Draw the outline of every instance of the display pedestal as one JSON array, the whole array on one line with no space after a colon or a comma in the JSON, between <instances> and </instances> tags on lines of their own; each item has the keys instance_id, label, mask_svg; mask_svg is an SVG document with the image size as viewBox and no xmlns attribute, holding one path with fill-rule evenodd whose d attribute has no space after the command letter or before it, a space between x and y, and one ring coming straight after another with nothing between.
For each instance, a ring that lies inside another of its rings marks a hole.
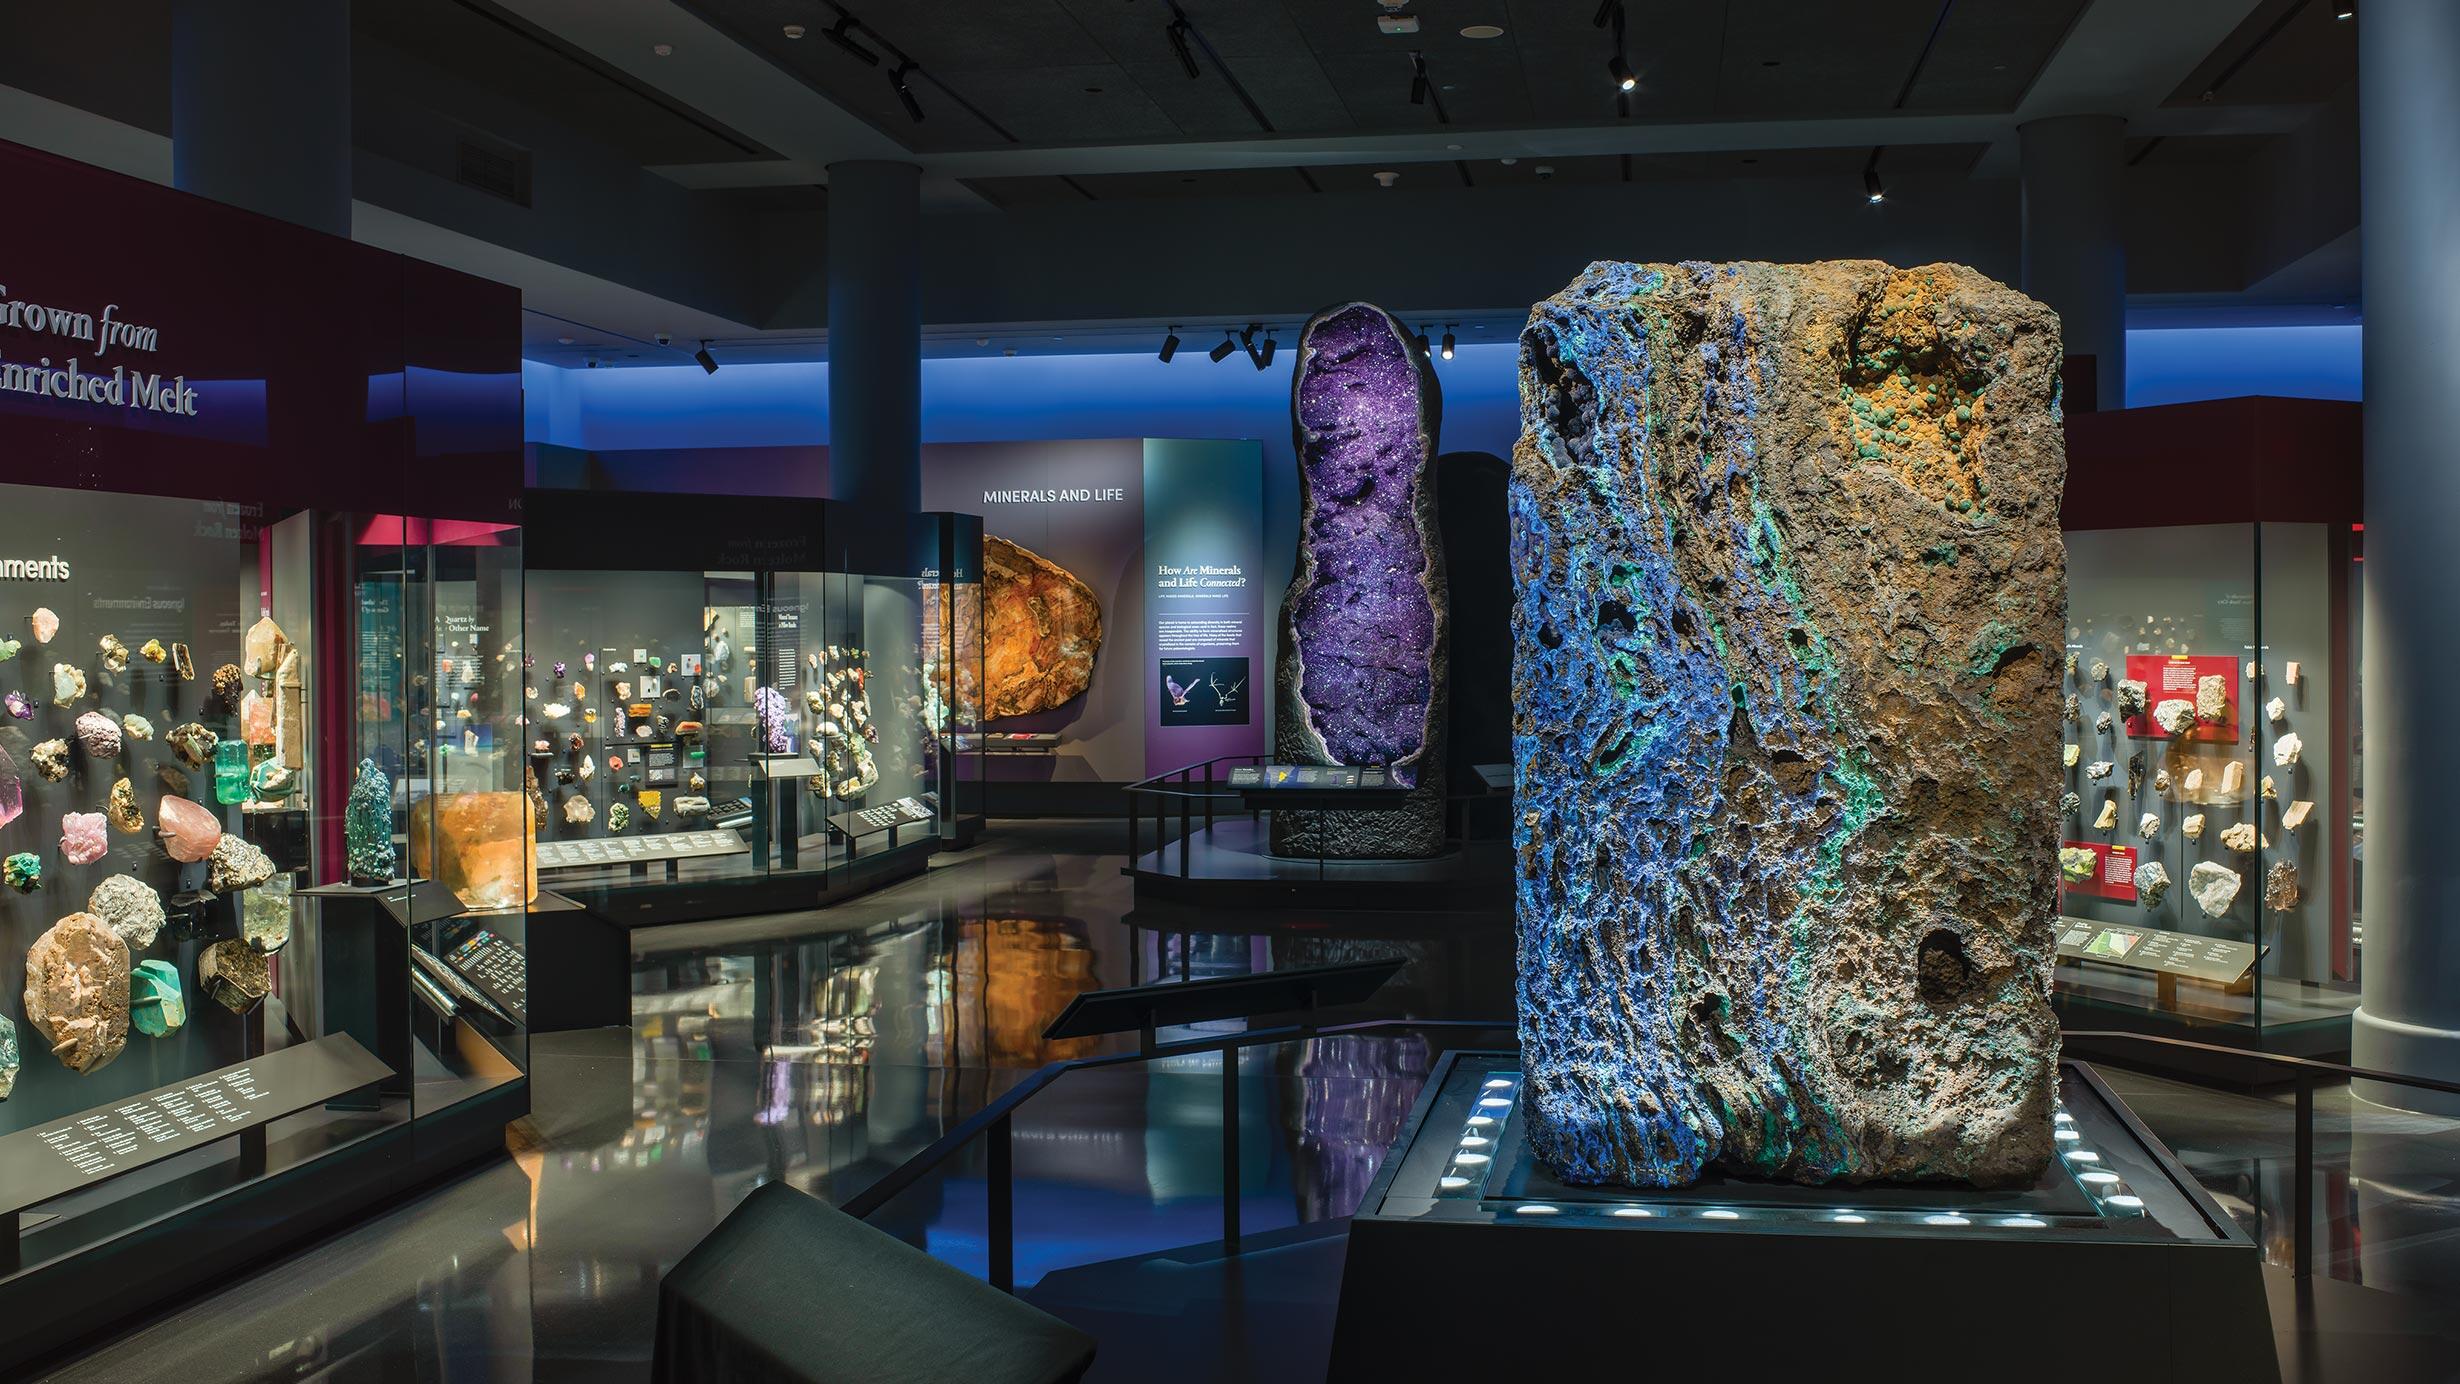
<instances>
[{"instance_id":1,"label":"display pedestal","mask_svg":"<svg viewBox=\"0 0 2460 1384\"><path fill-rule=\"evenodd\" d=\"M2062 1065L2062 1156L2035 1186L1994 1192L1946 1184L1814 1187L1711 1177L1692 1187L1656 1190L1561 1186L1527 1150L1516 1054L1451 1053L1441 1061L1353 1219L1333 1354L1333 1380L1375 1379L1598 1370L1615 1378L1716 1360L1742 1378L1835 1374L2167 1381L2191 1377L2265 1382L2279 1378L2257 1248L2081 1064Z\"/></svg>"}]
</instances>

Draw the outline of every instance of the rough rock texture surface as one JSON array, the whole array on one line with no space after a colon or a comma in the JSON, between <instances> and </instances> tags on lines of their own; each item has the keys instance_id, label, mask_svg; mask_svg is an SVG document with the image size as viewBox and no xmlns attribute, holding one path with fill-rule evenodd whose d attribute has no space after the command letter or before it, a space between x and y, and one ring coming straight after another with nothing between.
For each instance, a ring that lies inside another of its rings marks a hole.
<instances>
[{"instance_id":1,"label":"rough rock texture surface","mask_svg":"<svg viewBox=\"0 0 2460 1384\"><path fill-rule=\"evenodd\" d=\"M2049 310L1963 267L1842 262L1806 266L1597 264L1535 310L1522 336L1522 433L1514 474L1518 982L1530 1144L1566 1181L1687 1183L1708 1167L1809 1182L1942 1178L1993 1184L2029 1183L2049 1161L2059 1034L2044 991L2056 920L2064 553L2057 520L2065 461L2054 391L2062 349Z\"/></svg>"},{"instance_id":2,"label":"rough rock texture surface","mask_svg":"<svg viewBox=\"0 0 2460 1384\"><path fill-rule=\"evenodd\" d=\"M2205 914L2216 918L2226 915L2242 886L2242 878L2237 872L2219 864L2209 861L2196 863L2190 871L2187 883L2189 891Z\"/></svg>"},{"instance_id":3,"label":"rough rock texture surface","mask_svg":"<svg viewBox=\"0 0 2460 1384\"><path fill-rule=\"evenodd\" d=\"M1279 853L1354 858L1427 857L1443 850L1446 700L1448 691L1448 587L1436 495L1440 390L1432 366L1405 326L1378 307L1354 302L1318 312L1302 329L1291 391L1300 498L1300 530L1295 571L1281 608L1276 668L1275 758L1279 762L1322 765L1388 765L1417 774L1417 789L1400 810L1372 812L1275 811L1271 818L1271 848Z\"/></svg>"},{"instance_id":4,"label":"rough rock texture surface","mask_svg":"<svg viewBox=\"0 0 2460 1384\"><path fill-rule=\"evenodd\" d=\"M115 1059L125 1046L129 1027L130 959L128 948L100 917L79 911L65 916L37 938L25 956L24 1016L66 1068L81 1075L89 1074Z\"/></svg>"},{"instance_id":5,"label":"rough rock texture surface","mask_svg":"<svg viewBox=\"0 0 2460 1384\"><path fill-rule=\"evenodd\" d=\"M1103 633L1103 614L1098 597L1087 584L1063 567L1010 540L988 535L984 538L983 651L986 719L1024 716L1054 709L1082 694L1090 684Z\"/></svg>"}]
</instances>

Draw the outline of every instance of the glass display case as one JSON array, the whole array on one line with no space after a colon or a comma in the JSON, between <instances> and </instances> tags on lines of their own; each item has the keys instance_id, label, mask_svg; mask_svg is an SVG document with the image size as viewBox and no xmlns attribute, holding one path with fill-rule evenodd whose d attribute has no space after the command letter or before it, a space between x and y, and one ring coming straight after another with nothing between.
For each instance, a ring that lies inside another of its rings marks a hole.
<instances>
[{"instance_id":1,"label":"glass display case","mask_svg":"<svg viewBox=\"0 0 2460 1384\"><path fill-rule=\"evenodd\" d=\"M2065 817L2060 853L2063 915L2055 993L2069 1028L2154 1025L2213 1041L2303 1051L2344 1049L2360 971L2356 884L2357 538L2344 524L2262 522L2093 530L2067 533L2069 589Z\"/></svg>"},{"instance_id":2,"label":"glass display case","mask_svg":"<svg viewBox=\"0 0 2460 1384\"><path fill-rule=\"evenodd\" d=\"M551 889L624 926L812 905L916 871L960 830L959 774L962 715L939 715L938 670L954 666L957 636L980 623L944 614L979 606L979 582L942 582L940 573L979 571L979 529L924 515L904 525L863 524L829 501L533 491L527 503L533 541L524 599L528 773L540 793L539 869ZM642 543L601 543L601 534L647 535Z\"/></svg>"}]
</instances>

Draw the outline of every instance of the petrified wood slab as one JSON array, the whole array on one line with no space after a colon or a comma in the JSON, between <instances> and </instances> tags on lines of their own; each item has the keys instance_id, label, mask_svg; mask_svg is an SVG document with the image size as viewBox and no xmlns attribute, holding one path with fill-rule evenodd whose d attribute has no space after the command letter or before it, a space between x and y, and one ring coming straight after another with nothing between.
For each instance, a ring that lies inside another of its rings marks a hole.
<instances>
[{"instance_id":1,"label":"petrified wood slab","mask_svg":"<svg viewBox=\"0 0 2460 1384\"><path fill-rule=\"evenodd\" d=\"M1523 434L1513 475L1519 987L1531 1144L1567 1181L1679 1184L1710 1166L1807 1182L1942 1178L2011 1185L2036 1176L2050 1154L2058 1033L2045 993L2056 912L2064 554L2057 519L2065 466L2057 404L2059 325L2050 310L1964 267L1596 264L1534 311L1522 338Z\"/></svg>"},{"instance_id":2,"label":"petrified wood slab","mask_svg":"<svg viewBox=\"0 0 2460 1384\"><path fill-rule=\"evenodd\" d=\"M984 536L984 680L987 688L986 719L994 720L1052 710L1083 694L1090 684L1104 632L1101 604L1091 587L1068 570L1008 539Z\"/></svg>"}]
</instances>

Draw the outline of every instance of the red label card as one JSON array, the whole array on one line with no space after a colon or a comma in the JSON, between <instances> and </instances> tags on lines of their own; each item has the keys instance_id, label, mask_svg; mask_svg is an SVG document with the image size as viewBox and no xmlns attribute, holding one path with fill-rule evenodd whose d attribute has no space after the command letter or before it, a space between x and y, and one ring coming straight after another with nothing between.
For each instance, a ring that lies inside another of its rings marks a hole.
<instances>
[{"instance_id":1,"label":"red label card","mask_svg":"<svg viewBox=\"0 0 2460 1384\"><path fill-rule=\"evenodd\" d=\"M2131 654L2126 657L2125 678L2145 684L2145 714L2126 718L2125 733L2134 738L2169 739L2151 715L2166 701L2183 701L2191 712L2197 703L2198 686L2203 678L2219 677L2227 703L2220 723L2198 722L2178 740L2235 744L2239 734L2241 673L2239 662L2232 656Z\"/></svg>"}]
</instances>

